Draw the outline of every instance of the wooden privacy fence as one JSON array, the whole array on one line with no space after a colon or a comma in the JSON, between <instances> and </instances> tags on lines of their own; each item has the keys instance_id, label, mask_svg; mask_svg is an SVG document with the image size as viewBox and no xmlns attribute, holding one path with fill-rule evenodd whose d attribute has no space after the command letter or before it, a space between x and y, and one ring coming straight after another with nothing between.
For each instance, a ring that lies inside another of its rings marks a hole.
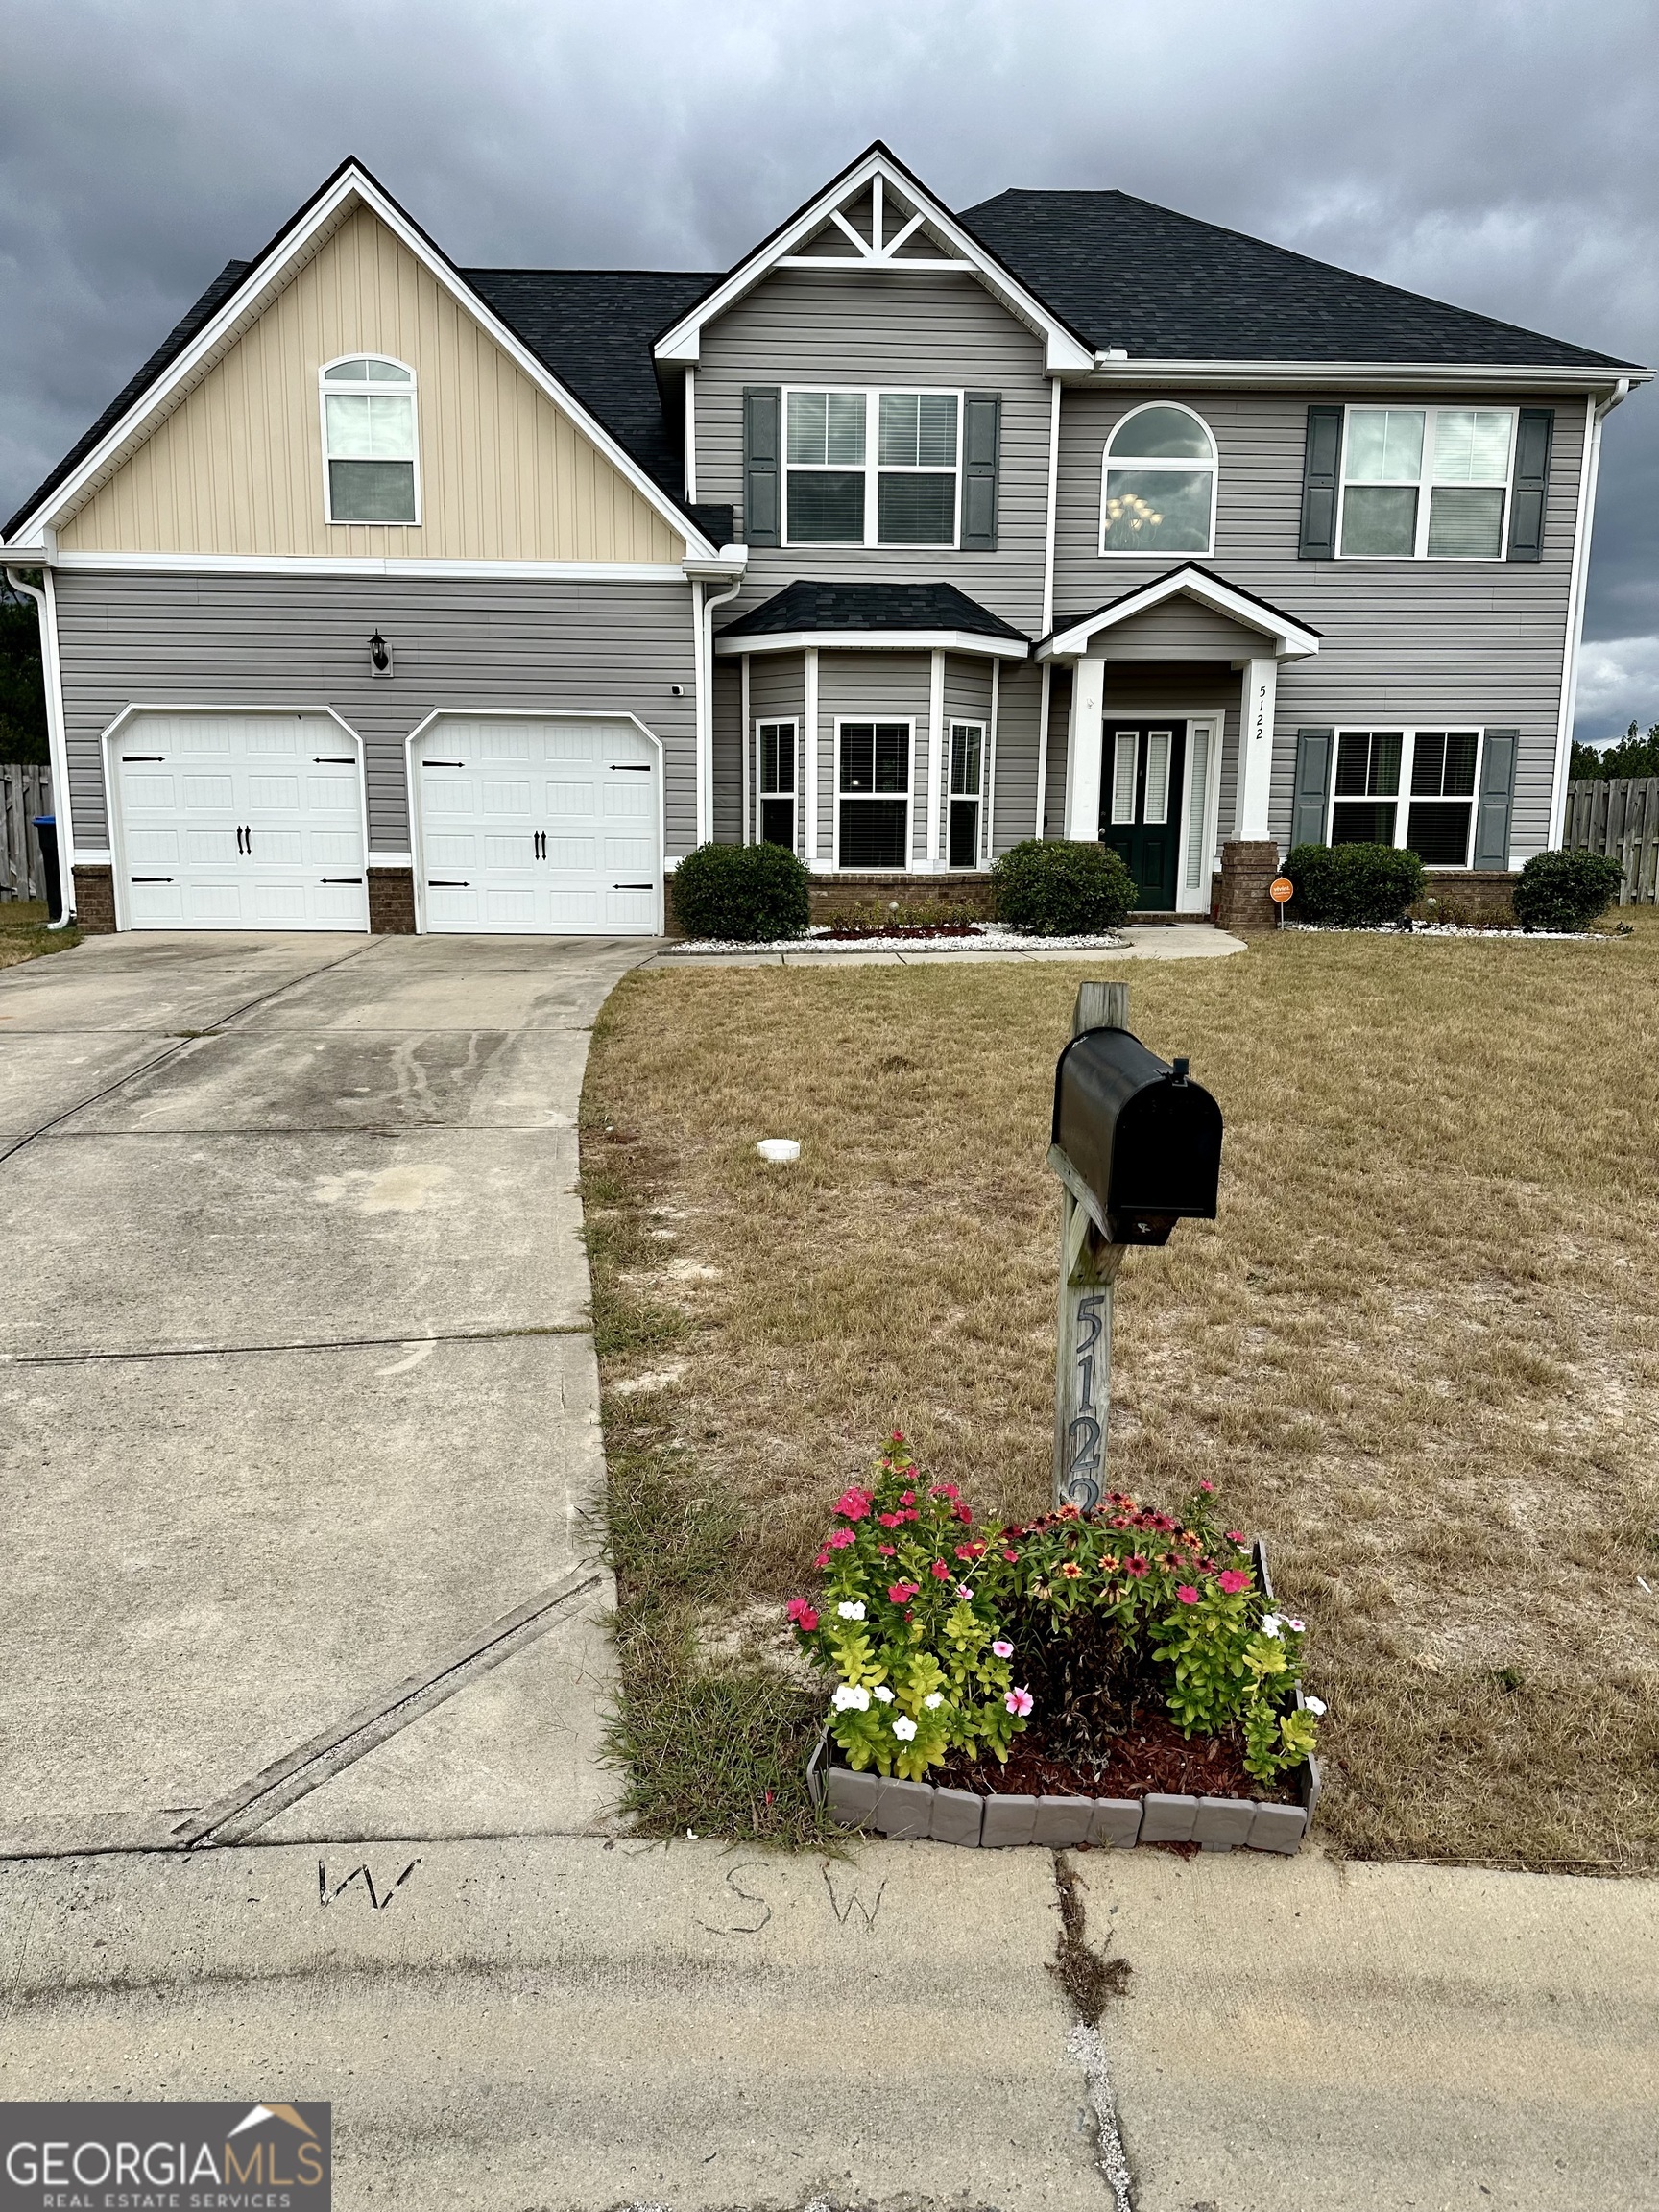
<instances>
[{"instance_id":1,"label":"wooden privacy fence","mask_svg":"<svg viewBox=\"0 0 1659 2212\"><path fill-rule=\"evenodd\" d=\"M43 901L47 895L38 837L32 826L32 817L54 812L49 768L41 765L0 763L0 900Z\"/></svg>"},{"instance_id":2,"label":"wooden privacy fence","mask_svg":"<svg viewBox=\"0 0 1659 2212\"><path fill-rule=\"evenodd\" d=\"M1606 854L1620 861L1625 874L1618 903L1659 903L1659 777L1575 781L1570 782L1563 838L1565 848Z\"/></svg>"}]
</instances>

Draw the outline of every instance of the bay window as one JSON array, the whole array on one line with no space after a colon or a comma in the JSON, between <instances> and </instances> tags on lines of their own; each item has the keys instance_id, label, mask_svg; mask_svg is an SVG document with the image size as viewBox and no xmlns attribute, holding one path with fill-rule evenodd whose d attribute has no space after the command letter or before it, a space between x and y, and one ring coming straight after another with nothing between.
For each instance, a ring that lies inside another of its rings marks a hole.
<instances>
[{"instance_id":1,"label":"bay window","mask_svg":"<svg viewBox=\"0 0 1659 2212\"><path fill-rule=\"evenodd\" d=\"M960 392L785 391L785 542L864 545L956 545L959 502Z\"/></svg>"},{"instance_id":2,"label":"bay window","mask_svg":"<svg viewBox=\"0 0 1659 2212\"><path fill-rule=\"evenodd\" d=\"M1346 412L1338 547L1342 557L1377 559L1496 560L1503 559L1514 448L1515 410L1503 408L1349 407Z\"/></svg>"}]
</instances>

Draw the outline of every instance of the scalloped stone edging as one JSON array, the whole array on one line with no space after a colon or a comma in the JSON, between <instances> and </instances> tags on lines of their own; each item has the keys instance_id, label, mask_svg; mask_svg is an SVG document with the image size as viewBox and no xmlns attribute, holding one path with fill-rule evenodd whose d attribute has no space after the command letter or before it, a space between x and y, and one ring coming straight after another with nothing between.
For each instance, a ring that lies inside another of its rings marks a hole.
<instances>
[{"instance_id":1,"label":"scalloped stone edging","mask_svg":"<svg viewBox=\"0 0 1659 2212\"><path fill-rule=\"evenodd\" d=\"M977 1848L1089 1846L1128 1850L1142 1843L1194 1842L1210 1853L1245 1849L1290 1855L1298 1851L1311 1824L1322 1785L1320 1762L1311 1756L1300 1771L1300 1804L1268 1803L1248 1799L1149 1792L1141 1800L1051 1795L985 1795L915 1781L898 1780L829 1763L830 1736L823 1729L807 1764L806 1778L812 1801L843 1828L871 1828L891 1839L925 1839ZM1264 1545L1259 1537L1253 1548L1262 1592L1272 1599Z\"/></svg>"}]
</instances>

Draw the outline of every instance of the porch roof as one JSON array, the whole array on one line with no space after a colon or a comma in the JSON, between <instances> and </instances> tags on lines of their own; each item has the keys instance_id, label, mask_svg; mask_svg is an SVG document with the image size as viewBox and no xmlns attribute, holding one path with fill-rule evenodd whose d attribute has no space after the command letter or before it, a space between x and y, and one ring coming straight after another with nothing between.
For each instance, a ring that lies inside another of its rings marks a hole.
<instances>
[{"instance_id":1,"label":"porch roof","mask_svg":"<svg viewBox=\"0 0 1659 2212\"><path fill-rule=\"evenodd\" d=\"M1075 659L1087 654L1095 637L1172 598L1184 595L1271 641L1274 658L1301 659L1319 652L1320 632L1195 563L1188 562L1088 613L1058 624L1034 649L1038 661Z\"/></svg>"},{"instance_id":2,"label":"porch roof","mask_svg":"<svg viewBox=\"0 0 1659 2212\"><path fill-rule=\"evenodd\" d=\"M786 651L811 646L840 650L945 650L1023 661L1032 649L1025 635L944 581L854 583L798 580L736 618L716 636L717 655Z\"/></svg>"}]
</instances>

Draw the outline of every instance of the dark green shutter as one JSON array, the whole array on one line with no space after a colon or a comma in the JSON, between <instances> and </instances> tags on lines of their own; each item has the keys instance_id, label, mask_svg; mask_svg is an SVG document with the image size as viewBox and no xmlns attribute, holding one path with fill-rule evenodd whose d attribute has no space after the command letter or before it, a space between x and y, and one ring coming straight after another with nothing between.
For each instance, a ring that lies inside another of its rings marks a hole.
<instances>
[{"instance_id":1,"label":"dark green shutter","mask_svg":"<svg viewBox=\"0 0 1659 2212\"><path fill-rule=\"evenodd\" d=\"M781 390L775 387L745 387L743 395L744 423L744 541L751 546L778 546L781 541Z\"/></svg>"},{"instance_id":2,"label":"dark green shutter","mask_svg":"<svg viewBox=\"0 0 1659 2212\"><path fill-rule=\"evenodd\" d=\"M1308 411L1299 558L1306 560L1330 560L1334 558L1337 501L1344 411L1341 406L1310 405Z\"/></svg>"},{"instance_id":3,"label":"dark green shutter","mask_svg":"<svg viewBox=\"0 0 1659 2212\"><path fill-rule=\"evenodd\" d=\"M1335 733L1333 728L1299 729L1297 735L1291 828L1291 846L1326 843L1326 824Z\"/></svg>"},{"instance_id":4,"label":"dark green shutter","mask_svg":"<svg viewBox=\"0 0 1659 2212\"><path fill-rule=\"evenodd\" d=\"M1001 397L998 393L969 392L964 397L963 449L964 457L960 549L995 552L997 545L1000 413Z\"/></svg>"},{"instance_id":5,"label":"dark green shutter","mask_svg":"<svg viewBox=\"0 0 1659 2212\"><path fill-rule=\"evenodd\" d=\"M1542 558L1544 528L1551 451L1554 410L1547 408L1524 408L1519 410L1507 559L1513 562L1538 563Z\"/></svg>"},{"instance_id":6,"label":"dark green shutter","mask_svg":"<svg viewBox=\"0 0 1659 2212\"><path fill-rule=\"evenodd\" d=\"M1516 729L1487 729L1482 751L1472 865L1479 870L1508 870L1513 793L1520 731Z\"/></svg>"}]
</instances>

